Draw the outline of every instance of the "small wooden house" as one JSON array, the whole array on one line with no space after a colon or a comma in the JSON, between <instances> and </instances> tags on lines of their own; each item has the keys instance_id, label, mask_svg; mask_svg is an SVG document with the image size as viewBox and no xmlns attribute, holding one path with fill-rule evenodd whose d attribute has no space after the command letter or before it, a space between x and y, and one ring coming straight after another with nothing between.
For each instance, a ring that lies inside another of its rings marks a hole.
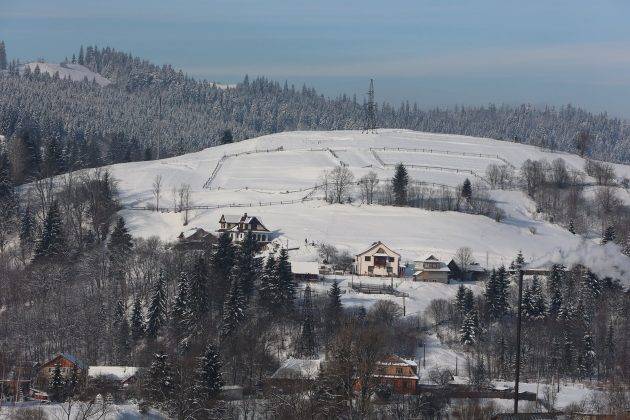
<instances>
[{"instance_id":1,"label":"small wooden house","mask_svg":"<svg viewBox=\"0 0 630 420\"><path fill-rule=\"evenodd\" d=\"M125 388L136 382L138 369L137 367L123 366L89 366L87 375L89 380L106 380L116 384L119 388Z\"/></svg>"},{"instance_id":2,"label":"small wooden house","mask_svg":"<svg viewBox=\"0 0 630 420\"><path fill-rule=\"evenodd\" d=\"M60 353L40 366L35 381L35 386L40 389L47 389L48 385L54 374L56 367L59 366L62 378L67 379L71 377L75 372L80 377L85 374L86 366L76 357L70 354L64 353Z\"/></svg>"},{"instance_id":3,"label":"small wooden house","mask_svg":"<svg viewBox=\"0 0 630 420\"><path fill-rule=\"evenodd\" d=\"M227 232L233 242L239 242L243 240L248 232L252 233L256 241L259 245L267 245L271 240L271 233L263 224L259 217L249 216L246 212L242 216L234 215L222 215L219 221L219 228L217 232L221 234Z\"/></svg>"},{"instance_id":4,"label":"small wooden house","mask_svg":"<svg viewBox=\"0 0 630 420\"><path fill-rule=\"evenodd\" d=\"M291 261L291 268L294 280L296 281L315 281L319 280L320 273L319 268L319 263L317 262Z\"/></svg>"},{"instance_id":5,"label":"small wooden house","mask_svg":"<svg viewBox=\"0 0 630 420\"><path fill-rule=\"evenodd\" d=\"M369 248L355 256L354 267L354 273L358 275L371 276L389 276L387 277L399 276L400 268L400 255L382 242L379 241L372 244Z\"/></svg>"},{"instance_id":6,"label":"small wooden house","mask_svg":"<svg viewBox=\"0 0 630 420\"><path fill-rule=\"evenodd\" d=\"M413 361L404 359L394 354L390 354L381 359L376 365L376 369L373 378L379 383L391 386L393 392L397 394L415 394L419 378L417 374L417 364ZM354 388L360 389L361 384L357 381Z\"/></svg>"},{"instance_id":7,"label":"small wooden house","mask_svg":"<svg viewBox=\"0 0 630 420\"><path fill-rule=\"evenodd\" d=\"M448 283L450 270L446 264L433 255L430 255L423 260L417 261L415 263L414 281L437 282L446 284Z\"/></svg>"},{"instance_id":8,"label":"small wooden house","mask_svg":"<svg viewBox=\"0 0 630 420\"><path fill-rule=\"evenodd\" d=\"M211 249L216 244L217 240L216 236L215 236L201 228L194 227L180 233L177 243L175 245L175 249L186 251L203 251Z\"/></svg>"}]
</instances>

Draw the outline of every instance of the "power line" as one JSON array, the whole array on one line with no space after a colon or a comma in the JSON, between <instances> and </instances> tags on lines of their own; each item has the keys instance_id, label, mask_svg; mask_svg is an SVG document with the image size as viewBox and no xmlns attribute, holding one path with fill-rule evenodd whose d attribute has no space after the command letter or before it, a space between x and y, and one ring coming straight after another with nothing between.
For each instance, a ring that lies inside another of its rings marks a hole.
<instances>
[{"instance_id":1,"label":"power line","mask_svg":"<svg viewBox=\"0 0 630 420\"><path fill-rule=\"evenodd\" d=\"M374 99L374 90L373 79L370 79L370 85L369 89L367 93L368 97L368 100L366 105L365 120L363 129L363 133L372 133L376 132L376 105Z\"/></svg>"}]
</instances>

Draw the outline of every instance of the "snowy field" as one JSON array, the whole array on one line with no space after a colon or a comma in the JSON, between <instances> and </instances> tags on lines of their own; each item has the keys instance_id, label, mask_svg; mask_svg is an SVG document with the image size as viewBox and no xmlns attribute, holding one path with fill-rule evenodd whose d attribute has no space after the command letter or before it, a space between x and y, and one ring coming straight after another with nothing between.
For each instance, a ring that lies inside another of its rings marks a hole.
<instances>
[{"instance_id":1,"label":"snowy field","mask_svg":"<svg viewBox=\"0 0 630 420\"><path fill-rule=\"evenodd\" d=\"M162 176L161 207L173 207L173 189L183 184L191 185L193 205L219 207L193 210L190 226L215 231L221 214L250 214L259 216L276 237L285 242L303 244L304 240L329 243L353 253L361 251L373 242L381 240L401 253L403 262L412 261L433 252L447 259L460 247L470 246L478 263L492 267L509 263L521 249L527 260L539 266L555 262L573 263L586 262L601 274L621 277L630 283L630 259L622 255L615 245L599 246L597 239L585 240L557 226L538 219L531 201L519 191L489 191L508 215L501 224L486 217L450 212L434 212L412 208L400 208L361 204L329 205L318 199L321 193L308 189L318 184L321 173L341 163L347 165L357 178L373 169L381 180L391 179L396 161L474 171L484 174L486 165L506 161L518 168L527 159L553 159L561 157L573 168L583 168L584 160L576 155L544 151L536 147L482 138L422 133L405 130L379 130L378 134L362 134L356 131L312 132L289 132L265 136L158 161L118 164L110 167L119 187L122 204L127 208L121 211L134 235L145 237L156 236L171 242L185 229L180 213L129 209L153 205L152 184L156 175ZM420 181L459 186L468 175L473 183L483 182L471 175L427 169L409 169L410 176ZM630 177L630 166L615 165L618 177ZM433 150L433 152L400 152L397 148ZM461 153L492 155L499 158L465 156ZM215 176L204 189L214 170ZM628 191L618 191L621 197Z\"/></svg>"},{"instance_id":2,"label":"snowy field","mask_svg":"<svg viewBox=\"0 0 630 420\"><path fill-rule=\"evenodd\" d=\"M17 406L9 405L3 405L0 409L0 420L10 420L15 415L21 411L32 409L41 409L50 420L85 420L89 419L110 420L165 420L170 418L153 410L146 414L140 413L136 404L113 405L109 405L105 407L98 407L95 405L88 405L84 403L73 403L70 407L67 403L61 404L42 404L34 402L17 403Z\"/></svg>"},{"instance_id":3,"label":"snowy field","mask_svg":"<svg viewBox=\"0 0 630 420\"><path fill-rule=\"evenodd\" d=\"M35 67L39 67L41 73L48 73L51 77L58 73L60 79L68 79L79 82L84 80L86 77L89 82L95 81L98 85L103 86L109 85L112 82L108 79L80 64L64 63L60 64L44 62L31 62L21 67L20 70L22 73L27 66L31 72L35 71Z\"/></svg>"}]
</instances>

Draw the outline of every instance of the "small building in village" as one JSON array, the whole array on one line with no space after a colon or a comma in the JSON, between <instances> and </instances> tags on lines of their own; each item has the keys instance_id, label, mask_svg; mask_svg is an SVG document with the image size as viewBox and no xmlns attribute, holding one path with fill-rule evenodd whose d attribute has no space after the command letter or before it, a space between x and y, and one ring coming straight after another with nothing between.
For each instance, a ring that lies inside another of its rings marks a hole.
<instances>
[{"instance_id":1,"label":"small building in village","mask_svg":"<svg viewBox=\"0 0 630 420\"><path fill-rule=\"evenodd\" d=\"M400 268L400 255L392 249L380 241L372 244L369 248L355 256L354 267L354 273L358 275L373 276L399 276Z\"/></svg>"},{"instance_id":2,"label":"small building in village","mask_svg":"<svg viewBox=\"0 0 630 420\"><path fill-rule=\"evenodd\" d=\"M136 382L138 369L137 367L123 366L89 366L87 376L90 381L105 381L110 382L120 388L125 388Z\"/></svg>"},{"instance_id":3,"label":"small building in village","mask_svg":"<svg viewBox=\"0 0 630 420\"><path fill-rule=\"evenodd\" d=\"M297 281L315 281L319 280L320 272L320 264L317 262L307 261L309 262L299 261L291 261L291 268L294 280Z\"/></svg>"},{"instance_id":4,"label":"small building in village","mask_svg":"<svg viewBox=\"0 0 630 420\"><path fill-rule=\"evenodd\" d=\"M73 355L66 353L61 353L39 366L38 372L35 381L35 387L41 389L48 389L48 385L54 374L56 367L59 366L62 378L67 379L71 378L76 373L79 378L86 373L86 365L81 362L78 358Z\"/></svg>"},{"instance_id":5,"label":"small building in village","mask_svg":"<svg viewBox=\"0 0 630 420\"><path fill-rule=\"evenodd\" d=\"M434 282L447 284L449 280L449 276L450 270L446 263L443 262L433 255L430 255L424 259L419 261L415 261L415 271L413 277L415 281Z\"/></svg>"},{"instance_id":6,"label":"small building in village","mask_svg":"<svg viewBox=\"0 0 630 420\"><path fill-rule=\"evenodd\" d=\"M318 376L321 368L322 359L307 359L289 358L276 370L266 382L266 386L267 390L278 389L288 393L299 392L306 390Z\"/></svg>"},{"instance_id":7,"label":"small building in village","mask_svg":"<svg viewBox=\"0 0 630 420\"><path fill-rule=\"evenodd\" d=\"M418 380L417 363L411 360L407 360L397 355L389 354L376 363L376 369L372 376L379 384L389 385L395 394L415 394L417 389ZM358 382L354 384L357 390L361 388L361 383Z\"/></svg>"},{"instance_id":8,"label":"small building in village","mask_svg":"<svg viewBox=\"0 0 630 420\"><path fill-rule=\"evenodd\" d=\"M219 221L219 228L217 232L220 234L227 232L233 242L239 242L243 240L248 232L252 233L256 241L259 245L267 245L271 240L271 233L263 224L259 217L253 216L249 216L246 212L242 216L234 215L222 215Z\"/></svg>"},{"instance_id":9,"label":"small building in village","mask_svg":"<svg viewBox=\"0 0 630 420\"><path fill-rule=\"evenodd\" d=\"M477 263L475 262L468 264L465 268L465 270L462 270L457 262L453 259L451 259L447 266L449 268L450 272L448 276L449 280L462 281L480 281L485 279L487 271Z\"/></svg>"},{"instance_id":10,"label":"small building in village","mask_svg":"<svg viewBox=\"0 0 630 420\"><path fill-rule=\"evenodd\" d=\"M211 249L217 242L217 237L201 228L194 227L180 233L178 240L174 247L178 250L187 251L203 251Z\"/></svg>"}]
</instances>

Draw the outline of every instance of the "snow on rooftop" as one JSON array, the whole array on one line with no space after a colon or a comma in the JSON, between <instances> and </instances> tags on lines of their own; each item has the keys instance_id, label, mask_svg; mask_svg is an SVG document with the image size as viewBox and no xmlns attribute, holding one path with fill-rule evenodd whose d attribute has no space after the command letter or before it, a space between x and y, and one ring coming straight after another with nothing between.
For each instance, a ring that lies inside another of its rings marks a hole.
<instances>
[{"instance_id":1,"label":"snow on rooftop","mask_svg":"<svg viewBox=\"0 0 630 420\"><path fill-rule=\"evenodd\" d=\"M305 359L289 358L281 365L271 377L273 379L296 379L303 378L312 379L316 377L319 371L321 363L321 359Z\"/></svg>"},{"instance_id":2,"label":"snow on rooftop","mask_svg":"<svg viewBox=\"0 0 630 420\"><path fill-rule=\"evenodd\" d=\"M123 382L127 380L133 376L137 373L138 369L137 367L119 366L89 366L88 371L88 377L93 378L101 377L105 377L109 379L117 380Z\"/></svg>"},{"instance_id":3,"label":"snow on rooftop","mask_svg":"<svg viewBox=\"0 0 630 420\"><path fill-rule=\"evenodd\" d=\"M319 274L319 263L315 261L316 262L310 261L291 261L291 269L293 274L313 274L315 275Z\"/></svg>"}]
</instances>

